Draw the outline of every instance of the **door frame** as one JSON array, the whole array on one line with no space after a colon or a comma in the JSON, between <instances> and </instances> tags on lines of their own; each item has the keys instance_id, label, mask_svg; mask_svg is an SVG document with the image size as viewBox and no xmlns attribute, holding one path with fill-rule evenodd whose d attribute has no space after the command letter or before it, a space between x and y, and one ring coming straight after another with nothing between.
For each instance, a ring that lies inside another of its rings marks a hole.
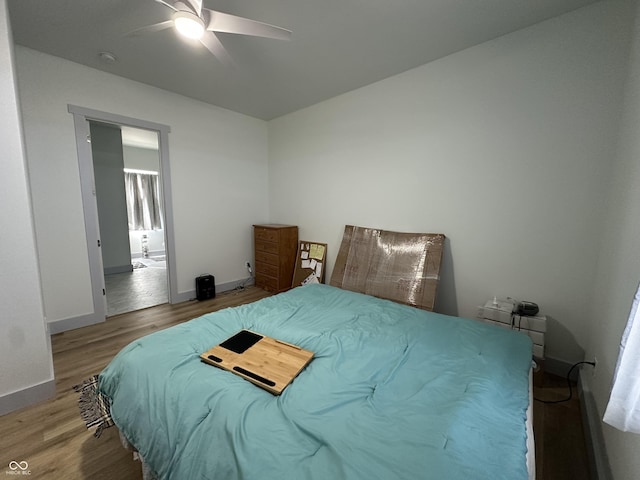
<instances>
[{"instance_id":1,"label":"door frame","mask_svg":"<svg viewBox=\"0 0 640 480\"><path fill-rule=\"evenodd\" d=\"M164 232L167 270L168 292L168 301L173 304L178 302L174 228L168 140L169 126L157 123L68 104L68 110L73 116L77 150L88 254L94 312L89 316L87 325L98 323L105 321L107 312L105 285L102 256L100 248L99 223L95 189L95 180L90 140L89 120L138 128L158 132L160 167L159 175L162 186L161 202L164 213L165 228Z\"/></svg>"}]
</instances>

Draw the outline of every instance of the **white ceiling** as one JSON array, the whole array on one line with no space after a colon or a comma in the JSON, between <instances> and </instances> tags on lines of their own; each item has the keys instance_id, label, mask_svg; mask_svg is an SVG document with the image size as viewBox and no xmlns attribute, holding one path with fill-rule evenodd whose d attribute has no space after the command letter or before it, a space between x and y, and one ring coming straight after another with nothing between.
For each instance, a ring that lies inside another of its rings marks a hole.
<instances>
[{"instance_id":1,"label":"white ceiling","mask_svg":"<svg viewBox=\"0 0 640 480\"><path fill-rule=\"evenodd\" d=\"M139 36L124 36L138 27L170 19L171 10L154 0L8 0L15 43L46 53L262 119L268 120L377 81L483 42L589 4L596 0L204 0L205 7L284 27L294 31L290 42L228 34L217 34L236 64L233 68L225 67L203 47L180 39L172 29ZM98 54L104 51L112 52L118 59L114 64L102 63Z\"/></svg>"}]
</instances>

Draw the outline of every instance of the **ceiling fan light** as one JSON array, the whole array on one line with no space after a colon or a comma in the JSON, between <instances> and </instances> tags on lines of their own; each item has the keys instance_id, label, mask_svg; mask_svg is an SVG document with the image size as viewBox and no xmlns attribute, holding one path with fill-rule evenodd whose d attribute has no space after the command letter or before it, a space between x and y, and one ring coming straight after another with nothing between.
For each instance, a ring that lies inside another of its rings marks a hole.
<instances>
[{"instance_id":1,"label":"ceiling fan light","mask_svg":"<svg viewBox=\"0 0 640 480\"><path fill-rule=\"evenodd\" d=\"M195 39L201 38L204 33L205 29L203 20L196 15L189 12L179 11L174 14L173 19L176 30L182 35L188 38Z\"/></svg>"}]
</instances>

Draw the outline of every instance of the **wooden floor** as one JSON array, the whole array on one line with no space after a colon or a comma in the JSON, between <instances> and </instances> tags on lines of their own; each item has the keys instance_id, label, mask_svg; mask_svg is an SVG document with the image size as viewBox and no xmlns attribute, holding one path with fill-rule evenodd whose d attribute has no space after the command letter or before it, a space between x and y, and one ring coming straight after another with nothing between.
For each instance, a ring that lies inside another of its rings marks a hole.
<instances>
[{"instance_id":1,"label":"wooden floor","mask_svg":"<svg viewBox=\"0 0 640 480\"><path fill-rule=\"evenodd\" d=\"M566 402L556 403L543 403L539 401L534 401L534 431L536 450L536 480L587 480L591 478L586 450L584 431L582 423L581 404L574 384L572 399ZM555 401L568 398L569 392L566 379L546 374L541 386L534 386L534 397L546 401Z\"/></svg>"},{"instance_id":2,"label":"wooden floor","mask_svg":"<svg viewBox=\"0 0 640 480\"><path fill-rule=\"evenodd\" d=\"M109 318L105 323L54 335L52 341L56 382L56 396L49 401L0 417L0 472L8 470L9 463L26 461L31 474L29 478L71 480L75 479L138 480L142 478L140 463L133 460L131 453L122 448L115 428L106 429L100 438L95 438L85 427L79 415L77 404L77 396L72 387L88 377L100 372L120 349L140 336L183 322L212 311L257 300L269 294L253 286L244 290L224 293L211 300L171 305L167 304ZM579 402L575 399L569 402L558 404L544 404L534 401L534 424L537 454L536 458L537 480L589 479L582 429ZM543 385L534 389L535 397L554 400L567 395L564 380L546 375Z\"/></svg>"}]
</instances>

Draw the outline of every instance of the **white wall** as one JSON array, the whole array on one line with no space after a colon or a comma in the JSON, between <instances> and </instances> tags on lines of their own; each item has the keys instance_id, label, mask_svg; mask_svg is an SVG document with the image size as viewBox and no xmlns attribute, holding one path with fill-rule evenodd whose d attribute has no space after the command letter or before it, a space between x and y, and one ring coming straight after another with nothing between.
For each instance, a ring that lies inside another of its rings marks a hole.
<instances>
[{"instance_id":1,"label":"white wall","mask_svg":"<svg viewBox=\"0 0 640 480\"><path fill-rule=\"evenodd\" d=\"M550 317L547 356L569 362L581 360L587 337L589 302L603 220L603 203L610 174L609 165L620 104L620 94L626 58L625 13L619 2L603 2L533 26L269 122L269 184L271 221L298 224L302 238L329 243L328 272L330 276L345 223L401 231L441 232L448 236L436 310L472 318L477 306L494 296L536 301Z\"/></svg>"},{"instance_id":2,"label":"white wall","mask_svg":"<svg viewBox=\"0 0 640 480\"><path fill-rule=\"evenodd\" d=\"M21 121L14 75L15 70L10 29L5 0L0 0L0 145L2 145L0 187L0 271L0 374L0 415L10 410L44 398L54 392L52 355L49 337L45 328L35 239L31 213L31 204L22 139Z\"/></svg>"},{"instance_id":3,"label":"white wall","mask_svg":"<svg viewBox=\"0 0 640 480\"><path fill-rule=\"evenodd\" d=\"M245 261L251 253L251 224L266 221L268 212L267 191L267 128L265 122L186 98L18 46L16 50L16 63L25 129L27 160L30 168L36 233L38 238L45 311L49 322L92 314L92 300L89 285L89 274L73 122L66 105L71 104L170 126L169 141L175 231L178 293L194 291L194 277L205 272L215 274L217 283L234 282L246 276Z\"/></svg>"},{"instance_id":4,"label":"white wall","mask_svg":"<svg viewBox=\"0 0 640 480\"><path fill-rule=\"evenodd\" d=\"M617 156L611 162L614 173L606 214L591 306L589 315L591 336L587 353L588 358L596 357L598 361L594 374L584 376L594 396L598 412L598 419L602 418L608 401L622 333L625 327L634 295L640 281L640 76L640 5L635 12L635 33L632 52L629 57L630 70L625 91L624 106ZM605 442L613 475L616 480L634 480L640 477L640 435L621 432L602 423Z\"/></svg>"}]
</instances>

